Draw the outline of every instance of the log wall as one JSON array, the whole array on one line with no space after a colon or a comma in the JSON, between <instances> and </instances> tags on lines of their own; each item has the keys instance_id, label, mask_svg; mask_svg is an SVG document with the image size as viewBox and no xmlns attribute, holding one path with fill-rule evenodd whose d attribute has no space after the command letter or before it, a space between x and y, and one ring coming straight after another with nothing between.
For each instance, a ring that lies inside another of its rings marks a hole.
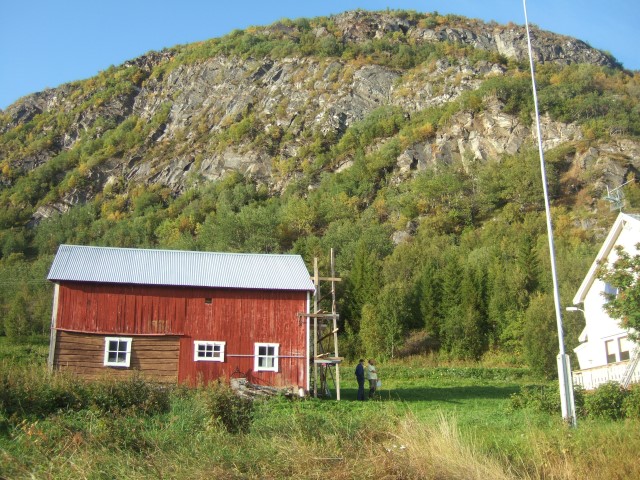
<instances>
[{"instance_id":1,"label":"log wall","mask_svg":"<svg viewBox=\"0 0 640 480\"><path fill-rule=\"evenodd\" d=\"M62 331L57 331L56 346L54 360L54 368L61 370L69 370L85 378L98 378L106 375L113 376L126 377L137 373L150 380L176 383L178 378L179 336L132 336L132 347L130 368L104 366L105 337L113 335L88 334Z\"/></svg>"}]
</instances>

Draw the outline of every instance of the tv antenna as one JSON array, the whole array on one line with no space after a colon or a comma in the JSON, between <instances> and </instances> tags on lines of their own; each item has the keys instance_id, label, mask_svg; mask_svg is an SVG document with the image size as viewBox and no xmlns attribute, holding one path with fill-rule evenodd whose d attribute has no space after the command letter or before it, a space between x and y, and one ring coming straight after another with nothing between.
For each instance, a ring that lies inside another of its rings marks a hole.
<instances>
[{"instance_id":1,"label":"tv antenna","mask_svg":"<svg viewBox=\"0 0 640 480\"><path fill-rule=\"evenodd\" d=\"M624 194L621 188L634 180L630 180L615 188L611 189L607 186L607 193L604 199L610 203L610 211L614 211L617 210L621 212L625 202L624 199Z\"/></svg>"}]
</instances>

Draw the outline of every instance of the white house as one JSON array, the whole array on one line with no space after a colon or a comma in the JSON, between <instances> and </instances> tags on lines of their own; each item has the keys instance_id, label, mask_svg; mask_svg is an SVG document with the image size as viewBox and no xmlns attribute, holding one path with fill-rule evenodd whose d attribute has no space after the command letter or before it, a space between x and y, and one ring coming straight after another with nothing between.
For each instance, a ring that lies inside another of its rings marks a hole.
<instances>
[{"instance_id":1,"label":"white house","mask_svg":"<svg viewBox=\"0 0 640 480\"><path fill-rule=\"evenodd\" d=\"M574 349L581 369L573 372L573 384L581 385L588 391L608 381L617 381L623 384L627 381L640 382L640 367L635 368L637 362L633 362L635 344L628 340L626 330L621 328L617 320L611 318L604 309L607 300L604 294L615 294L617 289L597 278L597 269L601 263L612 264L618 257L615 247L620 246L632 256L640 252L635 248L640 241L640 215L635 215L620 213L610 231L573 300L574 305L582 304L586 325L579 338L581 344Z\"/></svg>"}]
</instances>

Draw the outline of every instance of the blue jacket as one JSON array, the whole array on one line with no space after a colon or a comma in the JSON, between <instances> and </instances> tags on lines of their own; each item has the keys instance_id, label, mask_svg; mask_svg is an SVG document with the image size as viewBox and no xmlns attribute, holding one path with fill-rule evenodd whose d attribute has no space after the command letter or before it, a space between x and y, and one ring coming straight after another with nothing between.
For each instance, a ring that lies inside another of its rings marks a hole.
<instances>
[{"instance_id":1,"label":"blue jacket","mask_svg":"<svg viewBox=\"0 0 640 480\"><path fill-rule=\"evenodd\" d=\"M358 380L364 380L365 378L365 374L363 365L360 362L356 367L355 371L355 375Z\"/></svg>"}]
</instances>

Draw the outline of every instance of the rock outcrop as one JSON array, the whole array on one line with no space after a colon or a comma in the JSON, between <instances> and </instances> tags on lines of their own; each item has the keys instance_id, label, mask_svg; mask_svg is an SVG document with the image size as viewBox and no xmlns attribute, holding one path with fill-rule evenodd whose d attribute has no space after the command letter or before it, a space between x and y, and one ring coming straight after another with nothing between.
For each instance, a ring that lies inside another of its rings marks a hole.
<instances>
[{"instance_id":1,"label":"rock outcrop","mask_svg":"<svg viewBox=\"0 0 640 480\"><path fill-rule=\"evenodd\" d=\"M266 184L273 193L282 190L296 174L296 168L285 174L274 172L274 161L286 162L308 147L312 134L338 140L348 128L382 106L396 107L410 115L425 109L446 105L468 91L477 89L486 78L505 76L507 59L519 61L526 59L526 41L523 26L488 24L458 17L354 11L331 17L333 31L319 23L311 32L317 38L346 43L385 39L392 43L401 38L413 43L462 45L493 53L495 59L437 58L405 71L379 63L358 61L332 56L241 57L220 53L193 61L178 61L180 49L153 52L125 63L116 70L130 76L122 89L99 99L100 89L109 88L109 80L76 82L27 96L6 109L0 135L41 118L62 117L40 148L17 157L0 150L0 161L17 174L0 176L0 189L10 187L15 179L50 161L61 152L70 150L87 135L97 139L129 118L155 127L138 147L123 151L114 150L109 157L90 168L82 187L67 190L58 201L39 207L33 221L92 198L117 177L131 184L161 183L177 194L193 183L217 180L232 170ZM534 141L531 123L507 113L497 98L479 113L462 109L426 142L418 142L398 156L395 181L441 162L482 161L516 153ZM617 137L605 144L594 144L574 156L577 169L599 168L602 182L619 181L629 169L640 170L638 141ZM538 62L581 63L617 67L614 59L578 40L535 29L535 53ZM542 120L545 148L583 140L585 134L577 124L563 124L546 117ZM261 29L260 35L297 38L299 25L280 23ZM335 168L349 168L349 158ZM100 85L93 90L88 82Z\"/></svg>"}]
</instances>

